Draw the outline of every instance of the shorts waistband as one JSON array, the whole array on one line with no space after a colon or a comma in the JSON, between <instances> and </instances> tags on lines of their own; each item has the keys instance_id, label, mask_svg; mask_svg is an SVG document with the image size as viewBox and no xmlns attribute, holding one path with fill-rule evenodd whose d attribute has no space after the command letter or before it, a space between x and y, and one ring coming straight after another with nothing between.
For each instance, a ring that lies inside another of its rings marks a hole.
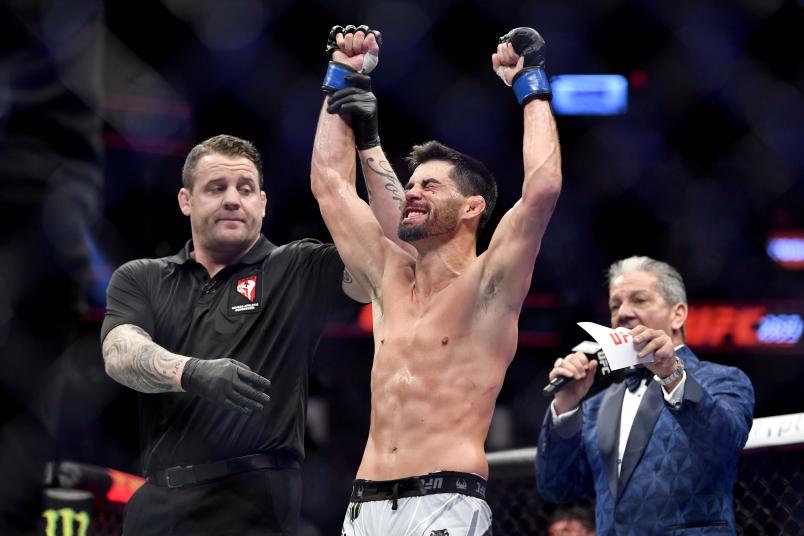
<instances>
[{"instance_id":1,"label":"shorts waistband","mask_svg":"<svg viewBox=\"0 0 804 536\"><path fill-rule=\"evenodd\" d=\"M149 483L170 488L177 488L189 485L201 483L240 473L261 469L278 469L297 468L301 465L297 460L288 455L273 453L261 453L200 464L172 467L152 473L147 479Z\"/></svg>"},{"instance_id":2,"label":"shorts waistband","mask_svg":"<svg viewBox=\"0 0 804 536\"><path fill-rule=\"evenodd\" d=\"M395 480L380 481L356 479L353 484L350 498L350 502L363 502L385 500L393 500L395 504L397 499L444 493L456 493L474 497L485 500L487 480L477 474L449 471L442 471L425 475L409 477Z\"/></svg>"}]
</instances>

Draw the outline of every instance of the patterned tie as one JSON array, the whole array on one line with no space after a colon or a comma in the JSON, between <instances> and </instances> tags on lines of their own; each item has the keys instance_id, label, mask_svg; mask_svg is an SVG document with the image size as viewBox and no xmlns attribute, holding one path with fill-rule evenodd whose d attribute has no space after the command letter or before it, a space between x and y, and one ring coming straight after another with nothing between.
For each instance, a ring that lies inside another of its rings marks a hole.
<instances>
[{"instance_id":1,"label":"patterned tie","mask_svg":"<svg viewBox=\"0 0 804 536\"><path fill-rule=\"evenodd\" d=\"M625 370L625 382L629 391L634 392L638 389L643 379L648 380L652 378L653 374L651 371L643 367L630 367Z\"/></svg>"}]
</instances>

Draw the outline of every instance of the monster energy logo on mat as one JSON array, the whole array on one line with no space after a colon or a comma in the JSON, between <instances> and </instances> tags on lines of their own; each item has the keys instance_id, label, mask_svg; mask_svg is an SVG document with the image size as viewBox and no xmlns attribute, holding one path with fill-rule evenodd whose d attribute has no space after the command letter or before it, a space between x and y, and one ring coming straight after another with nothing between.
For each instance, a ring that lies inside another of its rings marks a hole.
<instances>
[{"instance_id":1,"label":"monster energy logo on mat","mask_svg":"<svg viewBox=\"0 0 804 536\"><path fill-rule=\"evenodd\" d=\"M49 509L44 511L42 515L46 520L45 531L46 536L87 536L90 523L89 514L85 511L77 511L72 508L61 508L59 509ZM61 532L58 532L59 520L61 520ZM75 527L76 521L79 525Z\"/></svg>"},{"instance_id":2,"label":"monster energy logo on mat","mask_svg":"<svg viewBox=\"0 0 804 536\"><path fill-rule=\"evenodd\" d=\"M362 502L351 502L349 506L348 510L350 521L354 522L356 520L360 513Z\"/></svg>"}]
</instances>

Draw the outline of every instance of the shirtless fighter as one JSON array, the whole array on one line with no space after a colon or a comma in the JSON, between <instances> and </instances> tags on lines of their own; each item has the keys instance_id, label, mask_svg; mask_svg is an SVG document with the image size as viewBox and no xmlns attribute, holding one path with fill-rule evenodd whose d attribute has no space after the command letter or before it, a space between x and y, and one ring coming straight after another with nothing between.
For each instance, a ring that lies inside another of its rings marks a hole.
<instances>
[{"instance_id":1,"label":"shirtless fighter","mask_svg":"<svg viewBox=\"0 0 804 536\"><path fill-rule=\"evenodd\" d=\"M534 29L520 27L503 36L492 58L492 68L513 89L524 110L523 160L524 176L521 199L503 216L484 254L476 254L476 235L492 211L497 189L491 174L482 163L434 141L414 147L409 158L413 172L405 190L398 236L416 248L415 257L384 236L382 228L367 205L356 194L355 136L349 122L366 117L365 109L376 103L366 76L347 73L339 85L330 71L327 77L332 94L326 98L319 118L312 159L312 189L341 257L357 282L372 293L375 350L372 373L372 413L368 440L343 525L343 535L491 534L491 512L484 498L488 465L483 447L505 372L516 351L519 313L531 282L534 263L561 188L560 153L555 124L549 103L550 91L544 69L544 41Z\"/></svg>"}]
</instances>

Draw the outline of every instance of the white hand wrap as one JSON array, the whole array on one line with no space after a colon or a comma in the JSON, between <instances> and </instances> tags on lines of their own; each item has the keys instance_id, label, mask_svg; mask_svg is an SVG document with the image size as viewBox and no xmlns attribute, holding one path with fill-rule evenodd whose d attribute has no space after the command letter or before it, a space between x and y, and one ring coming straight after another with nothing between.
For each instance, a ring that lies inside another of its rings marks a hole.
<instances>
[{"instance_id":1,"label":"white hand wrap","mask_svg":"<svg viewBox=\"0 0 804 536\"><path fill-rule=\"evenodd\" d=\"M365 52L363 60L363 67L361 71L364 74L369 74L378 65L379 61L378 56L370 52Z\"/></svg>"},{"instance_id":2,"label":"white hand wrap","mask_svg":"<svg viewBox=\"0 0 804 536\"><path fill-rule=\"evenodd\" d=\"M500 77L505 84L510 87L512 84L508 82L505 77L505 67L501 65L495 69L496 74Z\"/></svg>"}]
</instances>

